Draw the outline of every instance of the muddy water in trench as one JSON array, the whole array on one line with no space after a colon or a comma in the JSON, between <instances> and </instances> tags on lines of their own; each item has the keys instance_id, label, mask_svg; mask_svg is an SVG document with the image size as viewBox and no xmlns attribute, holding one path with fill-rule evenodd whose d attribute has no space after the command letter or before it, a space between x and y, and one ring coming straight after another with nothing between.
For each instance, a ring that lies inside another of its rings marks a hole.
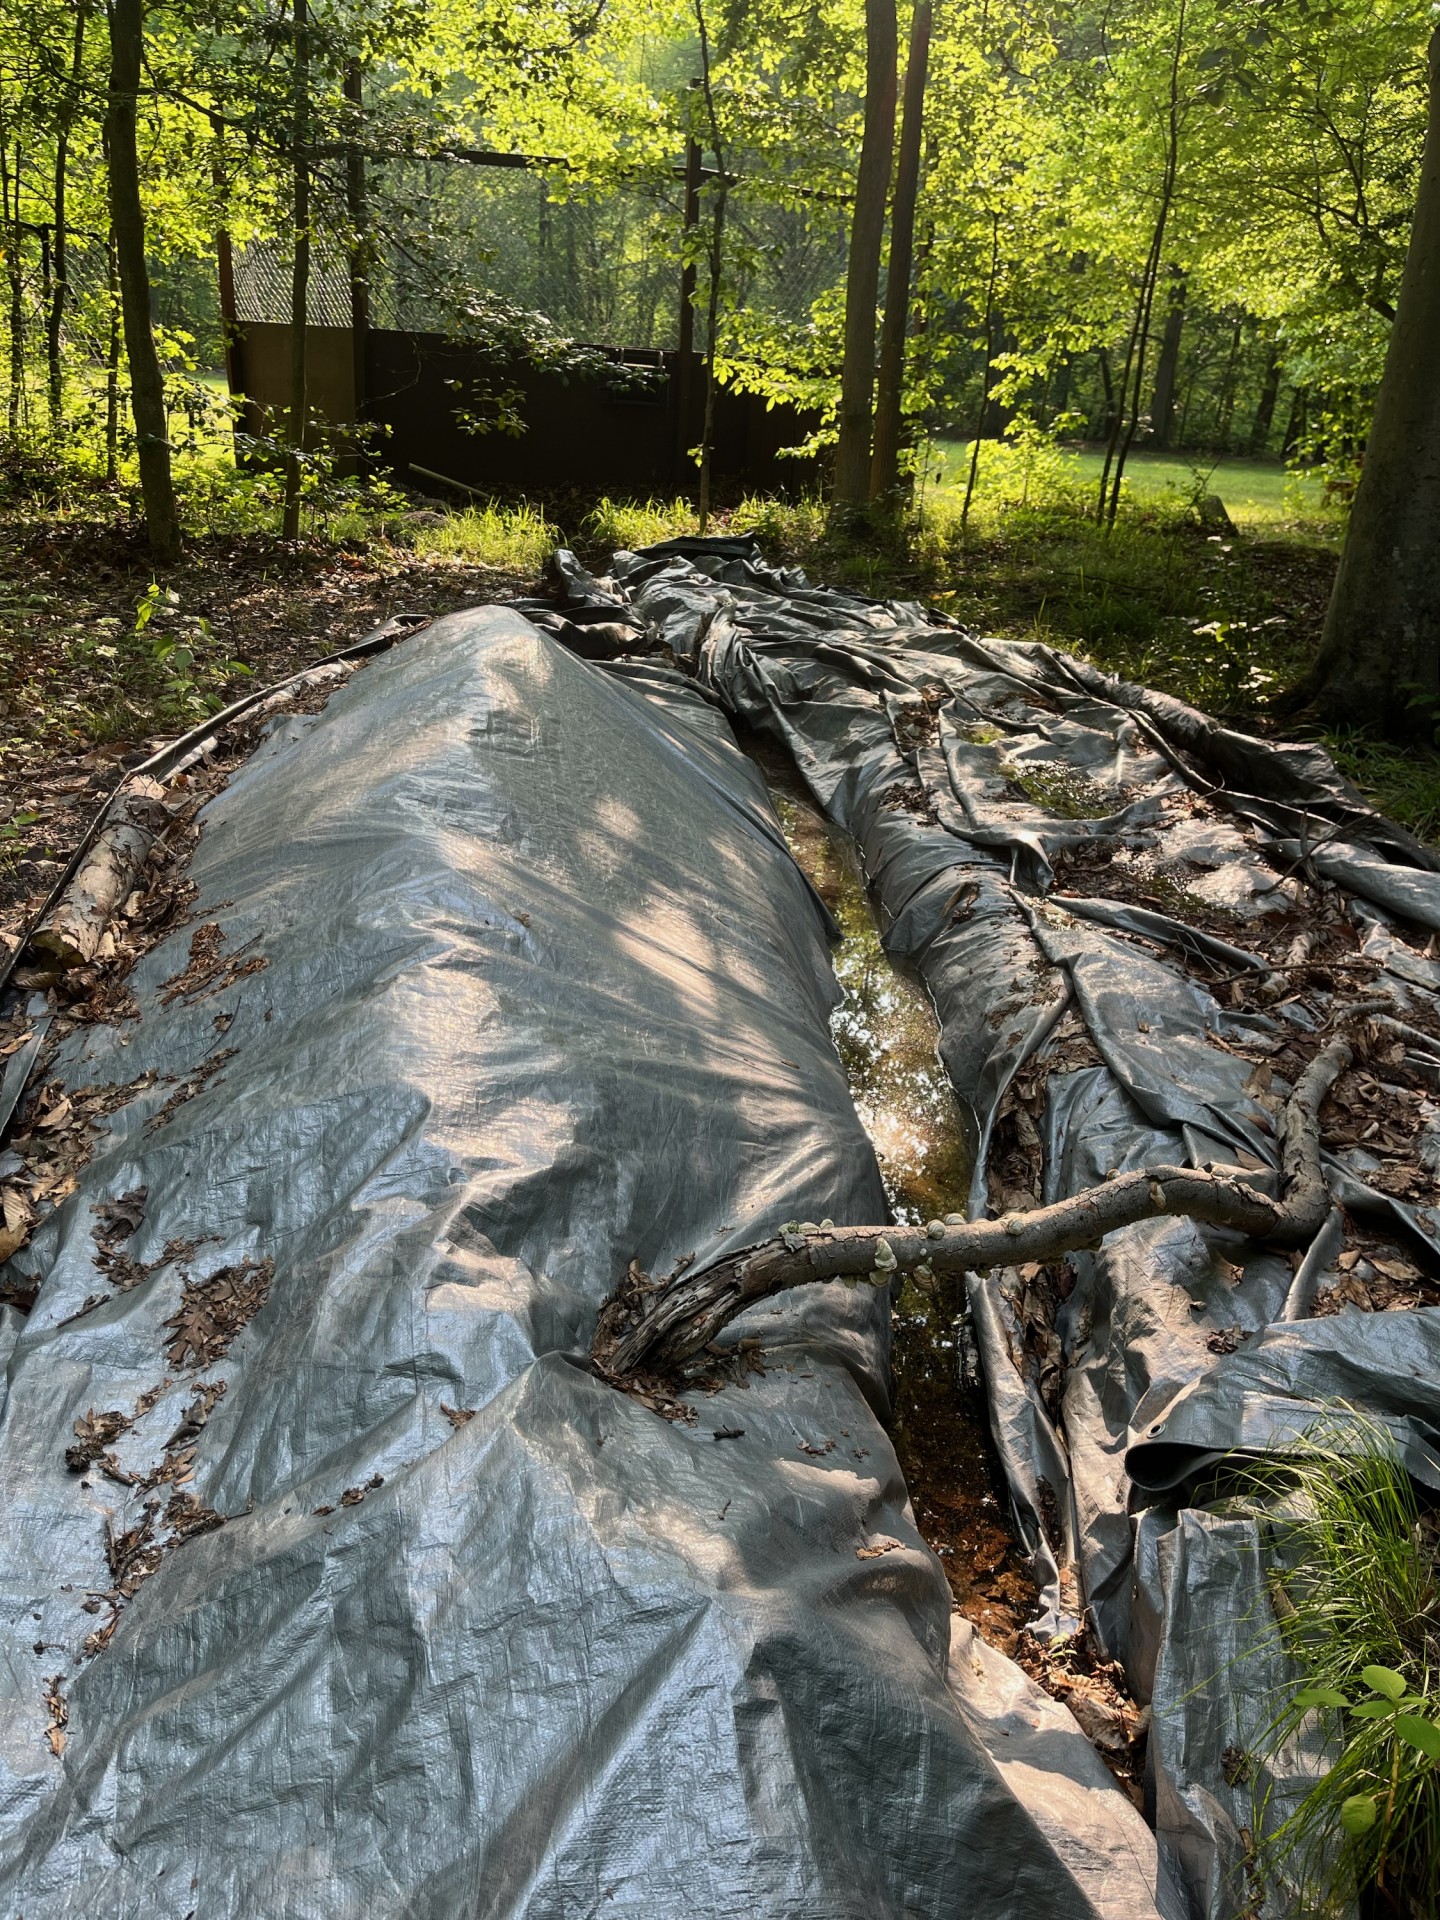
<instances>
[{"instance_id":1,"label":"muddy water in trench","mask_svg":"<svg viewBox=\"0 0 1440 1920\"><path fill-rule=\"evenodd\" d=\"M765 773L792 852L842 929L832 957L843 997L831 1024L860 1118L874 1144L892 1214L898 1221L915 1222L964 1208L971 1166L960 1111L937 1052L938 1024L924 988L893 965L883 950L853 846L815 809L791 764L777 750L752 738L746 745ZM895 1413L892 1437L909 1486L920 1531L942 1560L956 1605L992 1643L1011 1653L1019 1629L1033 1612L1034 1588L1010 1531L1001 1475L991 1442L982 1388L961 1364L966 1342L957 1300L928 1299L907 1283L895 1312L893 1334Z\"/></svg>"}]
</instances>

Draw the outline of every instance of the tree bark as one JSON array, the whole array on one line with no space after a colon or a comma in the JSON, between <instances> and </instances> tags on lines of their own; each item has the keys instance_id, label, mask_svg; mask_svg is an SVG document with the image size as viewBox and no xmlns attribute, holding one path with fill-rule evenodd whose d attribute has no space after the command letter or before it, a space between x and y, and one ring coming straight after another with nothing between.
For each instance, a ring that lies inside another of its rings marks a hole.
<instances>
[{"instance_id":1,"label":"tree bark","mask_svg":"<svg viewBox=\"0 0 1440 1920\"><path fill-rule=\"evenodd\" d=\"M89 10L88 3L77 6L73 34L71 72L56 130L52 198L53 240L52 285L46 320L46 331L49 417L52 432L59 433L63 414L63 372L61 355L65 312L68 299L68 229L67 216L68 152L70 135L78 108L85 35Z\"/></svg>"},{"instance_id":2,"label":"tree bark","mask_svg":"<svg viewBox=\"0 0 1440 1920\"><path fill-rule=\"evenodd\" d=\"M1180 268L1172 266L1170 292L1151 401L1151 444L1155 450L1168 450L1172 443L1175 420L1175 405L1187 292L1186 278Z\"/></svg>"},{"instance_id":3,"label":"tree bark","mask_svg":"<svg viewBox=\"0 0 1440 1920\"><path fill-rule=\"evenodd\" d=\"M924 102L933 14L931 0L918 0L913 12L905 78L900 140L891 217L891 233L877 383L870 485L872 500L896 502L900 487L899 465L903 431L902 408L914 245L914 229L921 165Z\"/></svg>"},{"instance_id":4,"label":"tree bark","mask_svg":"<svg viewBox=\"0 0 1440 1920\"><path fill-rule=\"evenodd\" d=\"M42 927L32 935L30 945L65 971L86 964L100 952L105 933L139 883L156 838L169 818L162 787L151 779L139 779L120 796L69 888Z\"/></svg>"},{"instance_id":5,"label":"tree bark","mask_svg":"<svg viewBox=\"0 0 1440 1920\"><path fill-rule=\"evenodd\" d=\"M310 175L308 150L309 128L309 63L307 0L293 0L293 106L292 139L293 171L293 241L291 317L291 369L282 535L286 540L297 540L300 528L300 499L307 406L308 289L310 270Z\"/></svg>"},{"instance_id":6,"label":"tree bark","mask_svg":"<svg viewBox=\"0 0 1440 1920\"><path fill-rule=\"evenodd\" d=\"M1279 1133L1283 1197L1276 1201L1236 1174L1165 1166L1126 1173L1053 1205L992 1220L931 1222L927 1227L797 1227L695 1275L681 1269L667 1281L652 1284L633 1270L600 1312L591 1358L598 1372L616 1381L636 1371L663 1373L684 1365L708 1346L727 1323L758 1301L795 1286L843 1279L887 1286L897 1273L954 1274L1057 1259L1067 1252L1097 1246L1108 1232L1152 1218L1173 1214L1232 1229L1285 1248L1305 1245L1320 1228L1331 1206L1320 1160L1319 1107L1353 1056L1349 1043L1336 1039L1300 1073L1283 1113Z\"/></svg>"},{"instance_id":7,"label":"tree bark","mask_svg":"<svg viewBox=\"0 0 1440 1920\"><path fill-rule=\"evenodd\" d=\"M138 99L143 51L144 0L110 0L111 59L106 122L106 141L111 219L115 246L146 529L151 551L158 560L172 562L180 552L181 533L173 486L162 374L154 341L137 144Z\"/></svg>"},{"instance_id":8,"label":"tree bark","mask_svg":"<svg viewBox=\"0 0 1440 1920\"><path fill-rule=\"evenodd\" d=\"M898 54L895 0L865 0L866 40L866 90L862 144L857 174L847 269L841 391L833 490L835 505L841 509L863 509L869 494L879 272L893 153Z\"/></svg>"},{"instance_id":9,"label":"tree bark","mask_svg":"<svg viewBox=\"0 0 1440 1920\"><path fill-rule=\"evenodd\" d=\"M1367 447L1317 659L1305 687L1322 719L1375 728L1397 738L1432 738L1440 715L1440 416L1440 33L1437 28L1429 47L1429 118L1410 242Z\"/></svg>"}]
</instances>

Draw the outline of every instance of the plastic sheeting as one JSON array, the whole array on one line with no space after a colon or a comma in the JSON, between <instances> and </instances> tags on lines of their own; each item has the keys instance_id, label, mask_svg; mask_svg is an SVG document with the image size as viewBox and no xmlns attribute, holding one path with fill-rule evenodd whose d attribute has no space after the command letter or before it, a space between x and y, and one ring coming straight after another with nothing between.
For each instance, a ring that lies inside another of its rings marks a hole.
<instances>
[{"instance_id":1,"label":"plastic sheeting","mask_svg":"<svg viewBox=\"0 0 1440 1920\"><path fill-rule=\"evenodd\" d=\"M1149 1832L1062 1711L962 1630L952 1658L948 1585L916 1531L885 1429L888 1301L868 1288L822 1290L754 1317L763 1355L679 1425L599 1382L584 1365L597 1307L632 1259L654 1273L748 1243L796 1213L874 1220L884 1195L826 1026L835 994L824 911L789 858L762 784L715 709L671 672L589 666L506 610L451 615L358 672L318 717L284 719L202 816L191 921L135 968L136 1020L68 1035L50 1071L70 1086L128 1086L74 1192L16 1260L40 1285L29 1319L6 1312L0 1639L0 1909L35 1920L72 1916L554 1917L692 1914L705 1920L1173 1915ZM101 1241L130 1195L124 1268L100 1274ZM103 1457L67 1470L66 1451L98 1429Z\"/></svg>"},{"instance_id":2,"label":"plastic sheeting","mask_svg":"<svg viewBox=\"0 0 1440 1920\"><path fill-rule=\"evenodd\" d=\"M1257 1086L1255 1061L1315 1019L1302 1005L1239 1013L1176 966L1164 948L1202 955L1229 972L1264 964L1244 942L1245 925L1295 901L1297 869L1347 890L1349 914L1399 1007L1435 1006L1440 969L1399 934L1399 922L1440 927L1440 879L1432 853L1366 807L1317 747L1262 743L1042 645L981 641L910 605L812 588L798 572L768 568L753 541L683 541L613 558L613 578L595 582L566 555L560 571L567 619L582 605L626 610L736 716L784 741L821 805L857 839L891 954L921 971L942 1022L941 1054L975 1127L974 1210L997 1198L986 1180L1001 1098L1023 1068L1046 1069L1042 1192L1000 1193L1007 1206L1049 1201L1146 1162L1240 1165L1251 1179L1272 1177L1274 1088ZM1081 1604L1155 1713L1151 1751L1159 1834L1197 1913L1219 1920L1244 1896L1242 1831L1253 1819L1252 1788L1224 1777L1234 1729L1200 1684L1242 1669L1256 1636L1254 1555L1181 1502L1202 1470L1233 1449L1261 1449L1303 1428L1340 1395L1390 1424L1415 1472L1436 1485L1438 1311L1308 1318L1317 1286L1333 1279L1341 1239L1333 1220L1301 1265L1181 1219L1161 1219L1113 1235L1098 1253L1071 1256L1076 1281L1054 1324L1052 1364L1063 1380L1057 1425L1025 1308L1025 1277L1011 1272L971 1282L973 1321L1016 1515L1043 1589L1042 1632L1072 1626ZM1144 856L1237 930L1224 940L1150 907L1056 893L1055 859L1100 838ZM1363 1149L1328 1167L1336 1198L1429 1262L1440 1254L1436 1214L1371 1190ZM1315 1756L1299 1756L1296 1775L1272 1781L1277 1812L1314 1776ZM1413 1032L1414 1060L1425 1061L1435 1044ZM1137 1562L1136 1526L1150 1532Z\"/></svg>"}]
</instances>

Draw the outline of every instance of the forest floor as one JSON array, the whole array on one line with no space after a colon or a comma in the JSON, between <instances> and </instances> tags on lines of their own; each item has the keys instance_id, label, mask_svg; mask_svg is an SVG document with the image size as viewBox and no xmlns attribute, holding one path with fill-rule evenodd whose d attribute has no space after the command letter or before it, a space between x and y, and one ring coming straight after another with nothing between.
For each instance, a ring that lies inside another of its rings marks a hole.
<instances>
[{"instance_id":1,"label":"forest floor","mask_svg":"<svg viewBox=\"0 0 1440 1920\"><path fill-rule=\"evenodd\" d=\"M590 566L602 565L611 550L695 530L688 508L566 501L451 511L439 502L389 502L369 516L350 510L295 544L258 530L196 536L179 564L156 572L137 526L117 520L112 498L62 503L0 493L0 936L12 942L58 875L98 803L126 767L248 688L278 679L357 639L398 612L430 614L541 589L545 558L556 543L572 544ZM1046 641L1250 726L1263 725L1265 697L1297 676L1317 642L1335 562L1335 541L1298 529L1224 537L1206 533L1173 508L1131 507L1107 534L1066 499L1059 504L986 506L964 526L939 504L905 532L836 539L817 506L748 501L713 530L756 532L771 558L804 565L814 579L930 602L979 632ZM1382 807L1422 834L1440 833L1440 755L1397 751L1362 739L1327 739L1343 767Z\"/></svg>"}]
</instances>

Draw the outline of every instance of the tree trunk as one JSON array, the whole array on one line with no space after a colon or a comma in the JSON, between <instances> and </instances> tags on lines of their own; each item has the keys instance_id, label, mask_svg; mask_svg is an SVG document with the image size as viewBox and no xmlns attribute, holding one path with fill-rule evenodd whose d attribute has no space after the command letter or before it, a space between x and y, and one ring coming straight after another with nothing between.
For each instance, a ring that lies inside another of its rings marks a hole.
<instances>
[{"instance_id":1,"label":"tree trunk","mask_svg":"<svg viewBox=\"0 0 1440 1920\"><path fill-rule=\"evenodd\" d=\"M1152 447L1157 450L1168 450L1172 444L1180 351L1187 293L1186 279L1181 268L1172 266L1170 293L1151 402Z\"/></svg>"},{"instance_id":2,"label":"tree trunk","mask_svg":"<svg viewBox=\"0 0 1440 1920\"><path fill-rule=\"evenodd\" d=\"M899 465L903 431L902 408L914 241L914 228L921 164L923 111L933 13L931 0L918 0L913 13L905 79L902 121L891 221L891 235L877 384L870 489L872 500L896 503L900 485Z\"/></svg>"},{"instance_id":3,"label":"tree trunk","mask_svg":"<svg viewBox=\"0 0 1440 1920\"><path fill-rule=\"evenodd\" d=\"M309 57L306 0L294 0L293 15L294 44L292 149L293 163L293 238L291 324L291 372L282 534L287 541L299 538L300 498L307 405L307 336L310 257L309 86Z\"/></svg>"},{"instance_id":4,"label":"tree trunk","mask_svg":"<svg viewBox=\"0 0 1440 1920\"><path fill-rule=\"evenodd\" d=\"M1308 430L1308 388L1298 387L1292 391L1290 410L1283 442L1283 453L1288 459L1296 452Z\"/></svg>"},{"instance_id":5,"label":"tree trunk","mask_svg":"<svg viewBox=\"0 0 1440 1920\"><path fill-rule=\"evenodd\" d=\"M162 374L154 341L137 146L137 125L144 31L144 0L110 0L111 60L106 125L110 207L116 255L147 536L154 556L165 562L179 557L181 534L173 487Z\"/></svg>"},{"instance_id":6,"label":"tree trunk","mask_svg":"<svg viewBox=\"0 0 1440 1920\"><path fill-rule=\"evenodd\" d=\"M1262 458L1267 452L1280 385L1280 361L1277 347L1272 343L1268 350L1265 373L1248 441L1248 453L1253 458Z\"/></svg>"},{"instance_id":7,"label":"tree trunk","mask_svg":"<svg viewBox=\"0 0 1440 1920\"><path fill-rule=\"evenodd\" d=\"M7 429L12 440L18 436L22 422L24 390L24 286L23 235L20 220L22 153L17 142L13 174L9 164L7 145L0 139L0 212L10 231L7 249L9 376L7 403Z\"/></svg>"},{"instance_id":8,"label":"tree trunk","mask_svg":"<svg viewBox=\"0 0 1440 1920\"><path fill-rule=\"evenodd\" d=\"M866 38L866 90L863 137L856 182L847 271L841 390L833 492L837 508L862 509L868 500L871 463L872 403L875 373L875 329L880 263L893 152L897 75L897 30L895 0L865 0Z\"/></svg>"},{"instance_id":9,"label":"tree trunk","mask_svg":"<svg viewBox=\"0 0 1440 1920\"><path fill-rule=\"evenodd\" d=\"M1370 434L1317 660L1306 687L1323 719L1379 728L1396 738L1433 737L1440 714L1440 417L1440 34L1437 28L1429 47L1429 118L1411 237Z\"/></svg>"},{"instance_id":10,"label":"tree trunk","mask_svg":"<svg viewBox=\"0 0 1440 1920\"><path fill-rule=\"evenodd\" d=\"M1116 400L1113 376L1108 349L1102 346L1097 351L1097 362L1102 384L1102 410L1099 423L1099 433L1095 437L1108 444L1115 429L1116 409Z\"/></svg>"},{"instance_id":11,"label":"tree trunk","mask_svg":"<svg viewBox=\"0 0 1440 1920\"><path fill-rule=\"evenodd\" d=\"M981 442L990 405L996 343L994 330L996 289L998 281L1000 217L998 211L992 213L992 246L986 293L985 357L982 373L981 393L962 509L961 522L962 529L968 525L968 518L977 484Z\"/></svg>"},{"instance_id":12,"label":"tree trunk","mask_svg":"<svg viewBox=\"0 0 1440 1920\"><path fill-rule=\"evenodd\" d=\"M65 310L68 299L68 258L67 187L69 139L79 101L85 34L89 9L86 3L77 7L74 25L70 76L56 132L53 183L53 279L46 323L49 416L52 433L60 431L63 411L63 374L61 354Z\"/></svg>"},{"instance_id":13,"label":"tree trunk","mask_svg":"<svg viewBox=\"0 0 1440 1920\"><path fill-rule=\"evenodd\" d=\"M366 169L362 139L364 106L363 71L361 61L353 59L346 63L343 86L345 99L354 112L354 124L346 156L346 203L351 235L348 263L352 339L352 374L354 393L355 448L357 461L363 456L364 440L359 430L367 415L367 348L370 326L370 258Z\"/></svg>"},{"instance_id":14,"label":"tree trunk","mask_svg":"<svg viewBox=\"0 0 1440 1920\"><path fill-rule=\"evenodd\" d=\"M107 286L109 305L106 369L106 412L105 429L106 485L113 488L118 482L119 377L121 351L121 307L116 250L112 226L106 240L107 270Z\"/></svg>"},{"instance_id":15,"label":"tree trunk","mask_svg":"<svg viewBox=\"0 0 1440 1920\"><path fill-rule=\"evenodd\" d=\"M698 488L698 526L701 536L707 533L711 509L715 390L715 365L729 177L711 79L711 54L703 0L694 0L702 59L702 88L716 164L716 175L708 258L707 333L706 338L702 428Z\"/></svg>"},{"instance_id":16,"label":"tree trunk","mask_svg":"<svg viewBox=\"0 0 1440 1920\"><path fill-rule=\"evenodd\" d=\"M1242 316L1234 321L1230 351L1223 377L1217 417L1216 450L1221 453L1230 452L1230 438L1237 395L1239 365L1244 334L1244 321Z\"/></svg>"}]
</instances>

